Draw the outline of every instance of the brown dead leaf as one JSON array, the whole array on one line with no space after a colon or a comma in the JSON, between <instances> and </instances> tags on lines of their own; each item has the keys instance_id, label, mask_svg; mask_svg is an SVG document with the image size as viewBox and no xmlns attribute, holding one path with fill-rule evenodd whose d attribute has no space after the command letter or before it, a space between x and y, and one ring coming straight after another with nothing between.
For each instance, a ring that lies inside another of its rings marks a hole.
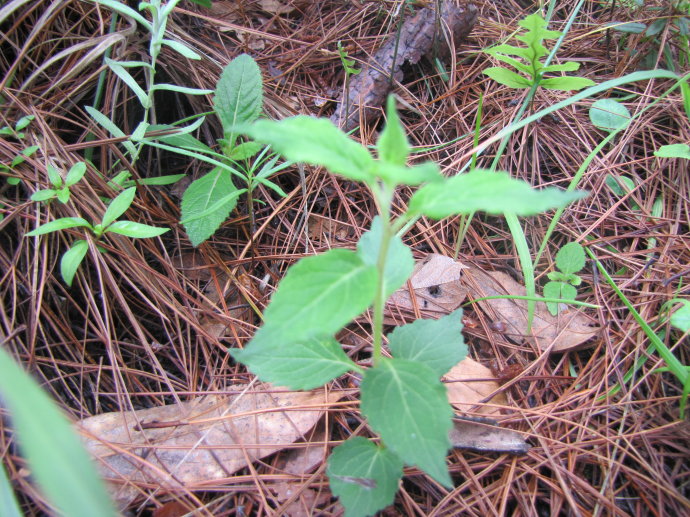
<instances>
[{"instance_id":1,"label":"brown dead leaf","mask_svg":"<svg viewBox=\"0 0 690 517\"><path fill-rule=\"evenodd\" d=\"M491 370L470 358L466 357L452 368L443 378L446 384L449 402L461 412L466 412L478 404L486 402L490 404L507 405L507 400L504 393L499 393L487 401L485 399L498 390L500 386L491 372ZM495 415L500 414L499 408L483 405L472 412L486 415Z\"/></svg>"},{"instance_id":2,"label":"brown dead leaf","mask_svg":"<svg viewBox=\"0 0 690 517\"><path fill-rule=\"evenodd\" d=\"M325 243L330 244L336 242L341 242L347 239L349 231L349 227L343 223L321 215L311 214L308 219L308 235L310 239L319 243Z\"/></svg>"},{"instance_id":3,"label":"brown dead leaf","mask_svg":"<svg viewBox=\"0 0 690 517\"><path fill-rule=\"evenodd\" d=\"M569 309L561 312L556 316L550 315L544 303L537 303L532 328L532 338L540 350L550 349L555 352L561 352L585 346L588 340L597 334L599 330L592 318L577 310ZM514 295L525 296L525 288L503 272L487 272L471 264L465 271L461 281L473 298L479 298L487 296ZM505 326L505 336L520 344L527 333L527 301L511 299L492 299L478 302L481 309L491 320L500 320Z\"/></svg>"},{"instance_id":4,"label":"brown dead leaf","mask_svg":"<svg viewBox=\"0 0 690 517\"><path fill-rule=\"evenodd\" d=\"M526 454L530 448L520 433L506 428L499 427L496 421L486 418L476 418L468 419L462 418L455 421L449 435L453 447L472 450L479 452L493 452L517 454Z\"/></svg>"},{"instance_id":5,"label":"brown dead leaf","mask_svg":"<svg viewBox=\"0 0 690 517\"><path fill-rule=\"evenodd\" d=\"M86 447L97 460L101 475L108 480L112 496L121 508L127 508L140 492L138 486L155 486L164 491L179 491L200 489L211 481L227 478L248 464L273 453L303 437L320 419L328 405L342 398L343 392L326 392L322 390L307 392L274 391L269 385L259 385L256 391L225 396L213 395L198 398L188 402L135 411L106 413L83 420L76 425L84 436ZM244 388L240 386L230 386L227 391L241 392Z\"/></svg>"},{"instance_id":6,"label":"brown dead leaf","mask_svg":"<svg viewBox=\"0 0 690 517\"><path fill-rule=\"evenodd\" d=\"M262 10L269 13L274 14L286 14L291 12L295 10L295 6L290 4L292 2L283 2L276 0L259 0L259 4Z\"/></svg>"},{"instance_id":7,"label":"brown dead leaf","mask_svg":"<svg viewBox=\"0 0 690 517\"><path fill-rule=\"evenodd\" d=\"M428 318L437 318L447 314L458 308L466 298L467 290L459 281L466 266L448 257L437 254L430 254L423 259L417 262L409 282L414 292L415 297L414 304L407 285L395 292L388 301L386 319L386 324L401 324L414 319L414 306L418 307L423 317Z\"/></svg>"},{"instance_id":8,"label":"brown dead leaf","mask_svg":"<svg viewBox=\"0 0 690 517\"><path fill-rule=\"evenodd\" d=\"M312 489L302 487L298 485L283 482L275 485L272 489L275 491L278 502L282 502L294 499L285 506L280 508L276 515L281 515L287 517L310 517L317 514L316 509L324 504L331 499L332 495L327 491L318 492Z\"/></svg>"}]
</instances>

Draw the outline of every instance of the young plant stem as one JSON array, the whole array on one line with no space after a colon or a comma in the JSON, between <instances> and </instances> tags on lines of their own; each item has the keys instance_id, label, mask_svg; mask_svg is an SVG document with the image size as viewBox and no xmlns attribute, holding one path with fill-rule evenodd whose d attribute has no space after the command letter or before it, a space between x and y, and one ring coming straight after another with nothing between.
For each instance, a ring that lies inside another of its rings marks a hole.
<instances>
[{"instance_id":1,"label":"young plant stem","mask_svg":"<svg viewBox=\"0 0 690 517\"><path fill-rule=\"evenodd\" d=\"M376 267L378 272L376 290L373 308L373 343L372 364L375 368L379 363L382 356L383 316L386 299L385 286L385 278L384 278L386 262L390 242L394 234L390 219L390 210L392 199L393 189L386 186L381 186L380 188L372 189L378 202L382 225L381 239L378 258Z\"/></svg>"}]
</instances>

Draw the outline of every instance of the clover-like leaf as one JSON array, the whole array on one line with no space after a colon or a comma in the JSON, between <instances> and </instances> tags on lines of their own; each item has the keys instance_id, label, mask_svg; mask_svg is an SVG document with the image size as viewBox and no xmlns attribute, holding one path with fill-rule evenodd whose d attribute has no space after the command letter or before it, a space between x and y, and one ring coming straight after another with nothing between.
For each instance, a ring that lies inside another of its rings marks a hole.
<instances>
[{"instance_id":1,"label":"clover-like leaf","mask_svg":"<svg viewBox=\"0 0 690 517\"><path fill-rule=\"evenodd\" d=\"M570 273L575 273L583 269L585 265L585 255L584 248L578 242L570 242L563 246L558 252L556 256L556 265L560 271L567 274Z\"/></svg>"}]
</instances>

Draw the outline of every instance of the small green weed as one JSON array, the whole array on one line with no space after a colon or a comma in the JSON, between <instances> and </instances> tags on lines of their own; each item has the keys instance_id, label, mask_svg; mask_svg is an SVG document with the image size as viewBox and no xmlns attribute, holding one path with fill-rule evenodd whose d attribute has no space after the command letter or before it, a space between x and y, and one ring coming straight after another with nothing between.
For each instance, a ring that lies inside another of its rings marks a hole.
<instances>
[{"instance_id":1,"label":"small green weed","mask_svg":"<svg viewBox=\"0 0 690 517\"><path fill-rule=\"evenodd\" d=\"M27 128L34 119L33 115L21 117L15 124L14 127L6 126L0 128L0 137L9 137L20 141L24 139L26 135L23 130ZM11 172L14 168L23 163L39 149L39 145L32 145L24 148L12 160L9 165L0 163L0 173L6 174ZM8 176L6 180L9 185L17 185L20 181L19 177L12 176Z\"/></svg>"},{"instance_id":2,"label":"small green weed","mask_svg":"<svg viewBox=\"0 0 690 517\"><path fill-rule=\"evenodd\" d=\"M264 323L244 349L230 349L231 355L263 380L295 389L314 389L352 370L361 374L361 412L381 439L379 443L355 436L334 449L327 466L332 492L339 497L349 516L370 515L392 503L405 465L416 465L445 487L453 486L444 458L450 446L448 434L454 416L440 377L467 354L462 335L461 309L437 320L420 320L397 328L386 337L393 358L383 356L383 312L387 298L408 280L414 268L413 254L398 234L421 215L437 220L481 210L495 215L508 211L517 215L531 215L581 199L586 193L549 188L538 191L505 173L478 170L448 178L442 176L437 165L431 162L407 167L410 147L390 96L387 108L387 123L376 144L378 160L364 147L352 140L328 120L298 115L278 122L258 120L244 130L252 139L267 144L289 160L321 166L350 180L364 183L374 196L379 213L354 250L337 249L302 259L289 268L264 313ZM347 357L334 335L373 304L373 345L371 367L364 368ZM393 216L392 197L398 186L416 187L403 214Z\"/></svg>"},{"instance_id":3,"label":"small green weed","mask_svg":"<svg viewBox=\"0 0 690 517\"><path fill-rule=\"evenodd\" d=\"M596 84L588 78L568 76L544 77L546 73L559 72L571 72L579 69L579 63L569 61L562 64L546 65L540 61L550 53L542 41L556 39L562 35L561 31L547 30L547 23L540 14L534 13L520 21L519 25L527 31L515 38L527 45L526 47L519 47L507 44L501 44L483 51L516 69L519 73L514 72L506 67L490 67L484 70L484 73L499 83L512 88L525 89L530 88L535 84L548 89L568 91L578 90Z\"/></svg>"},{"instance_id":4,"label":"small green weed","mask_svg":"<svg viewBox=\"0 0 690 517\"><path fill-rule=\"evenodd\" d=\"M561 271L553 271L548 274L549 282L544 286L543 293L545 298L557 298L565 300L575 300L577 293L576 287L580 285L582 280L576 273L583 269L585 265L585 255L583 247L578 242L570 242L561 248L556 255L556 267ZM550 313L555 316L559 313L560 303L547 302L547 307Z\"/></svg>"},{"instance_id":5,"label":"small green weed","mask_svg":"<svg viewBox=\"0 0 690 517\"><path fill-rule=\"evenodd\" d=\"M97 240L107 233L113 233L135 238L148 238L158 236L170 230L126 220L121 221L117 220L132 204L136 191L134 187L125 190L112 200L104 213L100 223L93 225L81 217L64 217L44 224L32 231L27 233L26 236L36 236L67 229L81 227L88 229ZM60 265L61 275L67 285L71 286L75 273L83 260L89 248L89 241L81 239L74 242L70 248L63 254Z\"/></svg>"},{"instance_id":6,"label":"small green weed","mask_svg":"<svg viewBox=\"0 0 690 517\"><path fill-rule=\"evenodd\" d=\"M53 188L40 190L37 191L29 198L33 201L49 201L55 199L64 204L68 202L70 198L70 187L78 183L83 177L86 171L86 162L77 162L69 170L64 180L58 170L51 164L47 164L47 171L49 180Z\"/></svg>"}]
</instances>

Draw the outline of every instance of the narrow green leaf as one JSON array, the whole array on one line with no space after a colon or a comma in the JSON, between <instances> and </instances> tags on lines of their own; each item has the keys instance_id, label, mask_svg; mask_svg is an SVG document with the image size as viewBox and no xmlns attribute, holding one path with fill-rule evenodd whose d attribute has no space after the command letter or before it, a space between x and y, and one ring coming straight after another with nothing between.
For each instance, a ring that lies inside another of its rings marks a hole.
<instances>
[{"instance_id":1,"label":"narrow green leaf","mask_svg":"<svg viewBox=\"0 0 690 517\"><path fill-rule=\"evenodd\" d=\"M561 72L576 71L580 68L580 63L569 61L564 63L546 66L542 68L542 73L555 72Z\"/></svg>"},{"instance_id":2,"label":"narrow green leaf","mask_svg":"<svg viewBox=\"0 0 690 517\"><path fill-rule=\"evenodd\" d=\"M93 119L113 136L117 138L122 138L127 136L120 128L103 114L90 106L86 106L84 108ZM132 142L128 140L123 140L122 144L130 155L134 157L137 153L136 148Z\"/></svg>"},{"instance_id":3,"label":"narrow green leaf","mask_svg":"<svg viewBox=\"0 0 690 517\"><path fill-rule=\"evenodd\" d=\"M151 24L139 13L125 4L117 0L97 0L97 3L101 4L122 15L127 18L130 18L137 21L150 32L152 28Z\"/></svg>"},{"instance_id":4,"label":"narrow green leaf","mask_svg":"<svg viewBox=\"0 0 690 517\"><path fill-rule=\"evenodd\" d=\"M511 88L522 89L531 87L532 81L514 72L502 67L489 67L482 72L497 82Z\"/></svg>"},{"instance_id":5,"label":"narrow green leaf","mask_svg":"<svg viewBox=\"0 0 690 517\"><path fill-rule=\"evenodd\" d=\"M670 317L670 321L673 326L686 333L690 331L690 300L684 299L679 299L675 302L682 303L681 307L676 310Z\"/></svg>"},{"instance_id":6,"label":"narrow green leaf","mask_svg":"<svg viewBox=\"0 0 690 517\"><path fill-rule=\"evenodd\" d=\"M57 195L57 191L53 189L45 189L34 192L30 197L31 201L40 202L55 198Z\"/></svg>"},{"instance_id":7,"label":"narrow green leaf","mask_svg":"<svg viewBox=\"0 0 690 517\"><path fill-rule=\"evenodd\" d=\"M635 188L635 184L633 180L626 176L616 176L612 174L607 174L605 181L605 183L614 194L619 197L622 197L630 192Z\"/></svg>"},{"instance_id":8,"label":"narrow green leaf","mask_svg":"<svg viewBox=\"0 0 690 517\"><path fill-rule=\"evenodd\" d=\"M85 219L77 217L67 217L65 218L61 218L44 224L32 231L27 233L26 236L34 236L41 235L56 231L77 227L86 227L91 228L91 225Z\"/></svg>"},{"instance_id":9,"label":"narrow green leaf","mask_svg":"<svg viewBox=\"0 0 690 517\"><path fill-rule=\"evenodd\" d=\"M67 174L65 181L65 185L68 187L72 186L79 182L85 174L86 170L86 162L76 162L70 169Z\"/></svg>"},{"instance_id":10,"label":"narrow green leaf","mask_svg":"<svg viewBox=\"0 0 690 517\"><path fill-rule=\"evenodd\" d=\"M8 477L3 463L0 461L0 515L7 517L24 517L24 513L20 509L11 483Z\"/></svg>"},{"instance_id":11,"label":"narrow green leaf","mask_svg":"<svg viewBox=\"0 0 690 517\"><path fill-rule=\"evenodd\" d=\"M589 116L593 125L599 129L609 132L613 132L626 126L629 122L631 118L629 110L622 104L612 99L600 99L593 103L589 111Z\"/></svg>"},{"instance_id":12,"label":"narrow green leaf","mask_svg":"<svg viewBox=\"0 0 690 517\"><path fill-rule=\"evenodd\" d=\"M540 82L540 86L548 89L562 91L575 91L595 85L595 82L587 78L579 77L564 76L562 77L553 77L544 79Z\"/></svg>"},{"instance_id":13,"label":"narrow green leaf","mask_svg":"<svg viewBox=\"0 0 690 517\"><path fill-rule=\"evenodd\" d=\"M204 153L213 154L214 152L211 148L197 139L186 131L197 125L196 123L186 128L180 128L176 126L161 124L149 125L148 130L149 132L169 130L177 132L165 136L149 137L145 138L152 139L162 142L171 146L182 148Z\"/></svg>"},{"instance_id":14,"label":"narrow green leaf","mask_svg":"<svg viewBox=\"0 0 690 517\"><path fill-rule=\"evenodd\" d=\"M156 177L149 177L138 180L138 183L142 185L157 186L169 185L175 183L180 180L186 176L186 174L177 174L175 175L168 175Z\"/></svg>"},{"instance_id":15,"label":"narrow green leaf","mask_svg":"<svg viewBox=\"0 0 690 517\"><path fill-rule=\"evenodd\" d=\"M370 516L393 503L403 471L403 462L387 448L375 444L363 437L355 437L349 439L334 449L329 457L327 472L332 493L339 498L346 511L345 517Z\"/></svg>"},{"instance_id":16,"label":"narrow green leaf","mask_svg":"<svg viewBox=\"0 0 690 517\"><path fill-rule=\"evenodd\" d=\"M63 185L63 180L59 171L51 164L47 164L47 172L49 180L52 185L55 189L60 189Z\"/></svg>"},{"instance_id":17,"label":"narrow green leaf","mask_svg":"<svg viewBox=\"0 0 690 517\"><path fill-rule=\"evenodd\" d=\"M282 197L287 197L287 193L281 188L276 184L268 179L259 176L255 176L252 183L254 187L258 184L261 184L271 189L275 192Z\"/></svg>"},{"instance_id":18,"label":"narrow green leaf","mask_svg":"<svg viewBox=\"0 0 690 517\"><path fill-rule=\"evenodd\" d=\"M33 115L27 115L29 116L24 116L19 119L15 125L15 131L21 131L27 127L34 120L35 116Z\"/></svg>"},{"instance_id":19,"label":"narrow green leaf","mask_svg":"<svg viewBox=\"0 0 690 517\"><path fill-rule=\"evenodd\" d=\"M396 235L391 238L386 258L384 277L384 291L387 298L389 296L405 283L412 273L415 262L411 250L402 241L400 237ZM380 216L376 216L372 222L371 229L361 237L357 245L357 252L363 262L371 266L376 267L379 255L383 229Z\"/></svg>"},{"instance_id":20,"label":"narrow green leaf","mask_svg":"<svg viewBox=\"0 0 690 517\"><path fill-rule=\"evenodd\" d=\"M264 314L265 323L261 337L283 343L292 343L307 339L315 335L333 335L354 318L368 308L373 301L377 275L376 268L367 264L353 251L342 249L333 249L323 254L302 259L288 269Z\"/></svg>"},{"instance_id":21,"label":"narrow green leaf","mask_svg":"<svg viewBox=\"0 0 690 517\"><path fill-rule=\"evenodd\" d=\"M246 54L242 54L230 62L224 69L218 82L213 101L216 113L220 119L225 133L232 133L234 127L243 124L254 122L259 116L263 108L263 87L261 71L252 57Z\"/></svg>"},{"instance_id":22,"label":"narrow green leaf","mask_svg":"<svg viewBox=\"0 0 690 517\"><path fill-rule=\"evenodd\" d=\"M646 24L638 22L623 22L614 21L605 24L607 27L620 32L628 33L639 34L645 31L647 27Z\"/></svg>"},{"instance_id":23,"label":"narrow green leaf","mask_svg":"<svg viewBox=\"0 0 690 517\"><path fill-rule=\"evenodd\" d=\"M256 155L265 146L256 142L251 141L245 142L233 147L228 157L232 160L239 161L248 159Z\"/></svg>"},{"instance_id":24,"label":"narrow green leaf","mask_svg":"<svg viewBox=\"0 0 690 517\"><path fill-rule=\"evenodd\" d=\"M141 121L137 126L134 131L130 137L131 140L137 142L141 141L144 137L150 125L149 122Z\"/></svg>"},{"instance_id":25,"label":"narrow green leaf","mask_svg":"<svg viewBox=\"0 0 690 517\"><path fill-rule=\"evenodd\" d=\"M552 187L539 190L534 189L524 181L513 179L505 172L494 172L478 169L468 173L455 176L440 182L428 184L419 189L412 197L409 204L409 211L413 216L426 215L434 219L441 219L458 214L469 214L479 210L493 214L512 213L522 216L532 215L554 208L562 207L587 195L584 191L565 191Z\"/></svg>"},{"instance_id":26,"label":"narrow green leaf","mask_svg":"<svg viewBox=\"0 0 690 517\"><path fill-rule=\"evenodd\" d=\"M681 158L690 159L690 145L686 144L671 144L662 146L653 154L658 157L677 158Z\"/></svg>"},{"instance_id":27,"label":"narrow green leaf","mask_svg":"<svg viewBox=\"0 0 690 517\"><path fill-rule=\"evenodd\" d=\"M668 20L665 18L660 18L653 21L647 28L645 32L645 36L649 37L651 36L655 36L661 32L666 26Z\"/></svg>"},{"instance_id":28,"label":"narrow green leaf","mask_svg":"<svg viewBox=\"0 0 690 517\"><path fill-rule=\"evenodd\" d=\"M106 57L105 62L108 66L130 89L136 96L142 106L146 109L150 108L151 104L151 101L146 93L126 68L121 65L116 61Z\"/></svg>"},{"instance_id":29,"label":"narrow green leaf","mask_svg":"<svg viewBox=\"0 0 690 517\"><path fill-rule=\"evenodd\" d=\"M136 193L136 187L131 187L124 190L110 202L102 218L101 224L105 229L130 208Z\"/></svg>"},{"instance_id":30,"label":"narrow green leaf","mask_svg":"<svg viewBox=\"0 0 690 517\"><path fill-rule=\"evenodd\" d=\"M563 246L558 252L556 256L556 266L564 273L576 273L584 268L585 264L585 255L584 248L578 242L570 242Z\"/></svg>"},{"instance_id":31,"label":"narrow green leaf","mask_svg":"<svg viewBox=\"0 0 690 517\"><path fill-rule=\"evenodd\" d=\"M184 43L178 41L167 39L163 39L162 44L168 46L175 51L185 57L192 60L200 60L201 56L190 48Z\"/></svg>"},{"instance_id":32,"label":"narrow green leaf","mask_svg":"<svg viewBox=\"0 0 690 517\"><path fill-rule=\"evenodd\" d=\"M396 110L394 95L389 95L387 101L387 107L386 111L387 117L385 126L377 142L377 148L379 159L389 164L405 166L410 152L410 147L402 124Z\"/></svg>"},{"instance_id":33,"label":"narrow green leaf","mask_svg":"<svg viewBox=\"0 0 690 517\"><path fill-rule=\"evenodd\" d=\"M210 172L190 184L183 194L181 206L181 220L193 246L197 246L209 238L227 218L236 205L239 193L232 181L231 175L227 170L217 167Z\"/></svg>"},{"instance_id":34,"label":"narrow green leaf","mask_svg":"<svg viewBox=\"0 0 690 517\"><path fill-rule=\"evenodd\" d=\"M61 275L66 284L71 287L74 277L79 266L83 260L89 248L87 240L79 240L74 243L70 249L63 254L60 265Z\"/></svg>"},{"instance_id":35,"label":"narrow green leaf","mask_svg":"<svg viewBox=\"0 0 690 517\"><path fill-rule=\"evenodd\" d=\"M498 52L494 53L492 51L491 55L495 57L496 59L505 63L513 67L517 70L532 78L534 74L531 64L528 65L513 57ZM520 54L517 52L509 52L508 54ZM510 47L519 50L527 50L514 47ZM501 66L496 68L502 68Z\"/></svg>"},{"instance_id":36,"label":"narrow green leaf","mask_svg":"<svg viewBox=\"0 0 690 517\"><path fill-rule=\"evenodd\" d=\"M409 167L405 166L396 165L379 161L375 163L374 174L382 179L391 185L401 185L399 184L414 186L429 182L442 181L443 177L437 164L430 161Z\"/></svg>"},{"instance_id":37,"label":"narrow green leaf","mask_svg":"<svg viewBox=\"0 0 690 517\"><path fill-rule=\"evenodd\" d=\"M259 379L280 386L285 386L295 390L309 390L319 387L349 371L360 369L343 351L339 343L331 336L317 336L292 343L275 340L275 336L264 337L266 332L261 328L245 349L234 349L229 351L235 359L245 364Z\"/></svg>"},{"instance_id":38,"label":"narrow green leaf","mask_svg":"<svg viewBox=\"0 0 690 517\"><path fill-rule=\"evenodd\" d=\"M380 434L385 444L407 464L416 465L445 487L452 487L452 482L446 465L445 458L450 445L448 434L452 426L453 411L447 399L445 386L440 382L438 374L425 364L404 359L391 359L383 358L379 365L366 371L361 384L361 409L373 430Z\"/></svg>"},{"instance_id":39,"label":"narrow green leaf","mask_svg":"<svg viewBox=\"0 0 690 517\"><path fill-rule=\"evenodd\" d=\"M276 151L291 161L323 166L335 173L356 181L374 181L373 171L374 161L367 149L348 137L329 120L300 115L279 121L259 120L247 128L247 132L254 140L268 144Z\"/></svg>"},{"instance_id":40,"label":"narrow green leaf","mask_svg":"<svg viewBox=\"0 0 690 517\"><path fill-rule=\"evenodd\" d=\"M136 222L124 220L126 221L116 221L106 228L106 232L118 234L134 238L149 238L161 235L169 231L169 229L167 228L156 227Z\"/></svg>"},{"instance_id":41,"label":"narrow green leaf","mask_svg":"<svg viewBox=\"0 0 690 517\"><path fill-rule=\"evenodd\" d=\"M439 378L447 373L452 367L465 358L467 350L462 333L462 308L436 320L426 319L419 319L410 324L397 327L393 332L388 335L390 349L394 357L422 363L432 369Z\"/></svg>"},{"instance_id":42,"label":"narrow green leaf","mask_svg":"<svg viewBox=\"0 0 690 517\"><path fill-rule=\"evenodd\" d=\"M152 92L157 91L170 91L190 95L208 95L213 93L215 91L208 89L203 89L190 87L186 87L173 84L165 83L159 83L154 85L151 89Z\"/></svg>"}]
</instances>

